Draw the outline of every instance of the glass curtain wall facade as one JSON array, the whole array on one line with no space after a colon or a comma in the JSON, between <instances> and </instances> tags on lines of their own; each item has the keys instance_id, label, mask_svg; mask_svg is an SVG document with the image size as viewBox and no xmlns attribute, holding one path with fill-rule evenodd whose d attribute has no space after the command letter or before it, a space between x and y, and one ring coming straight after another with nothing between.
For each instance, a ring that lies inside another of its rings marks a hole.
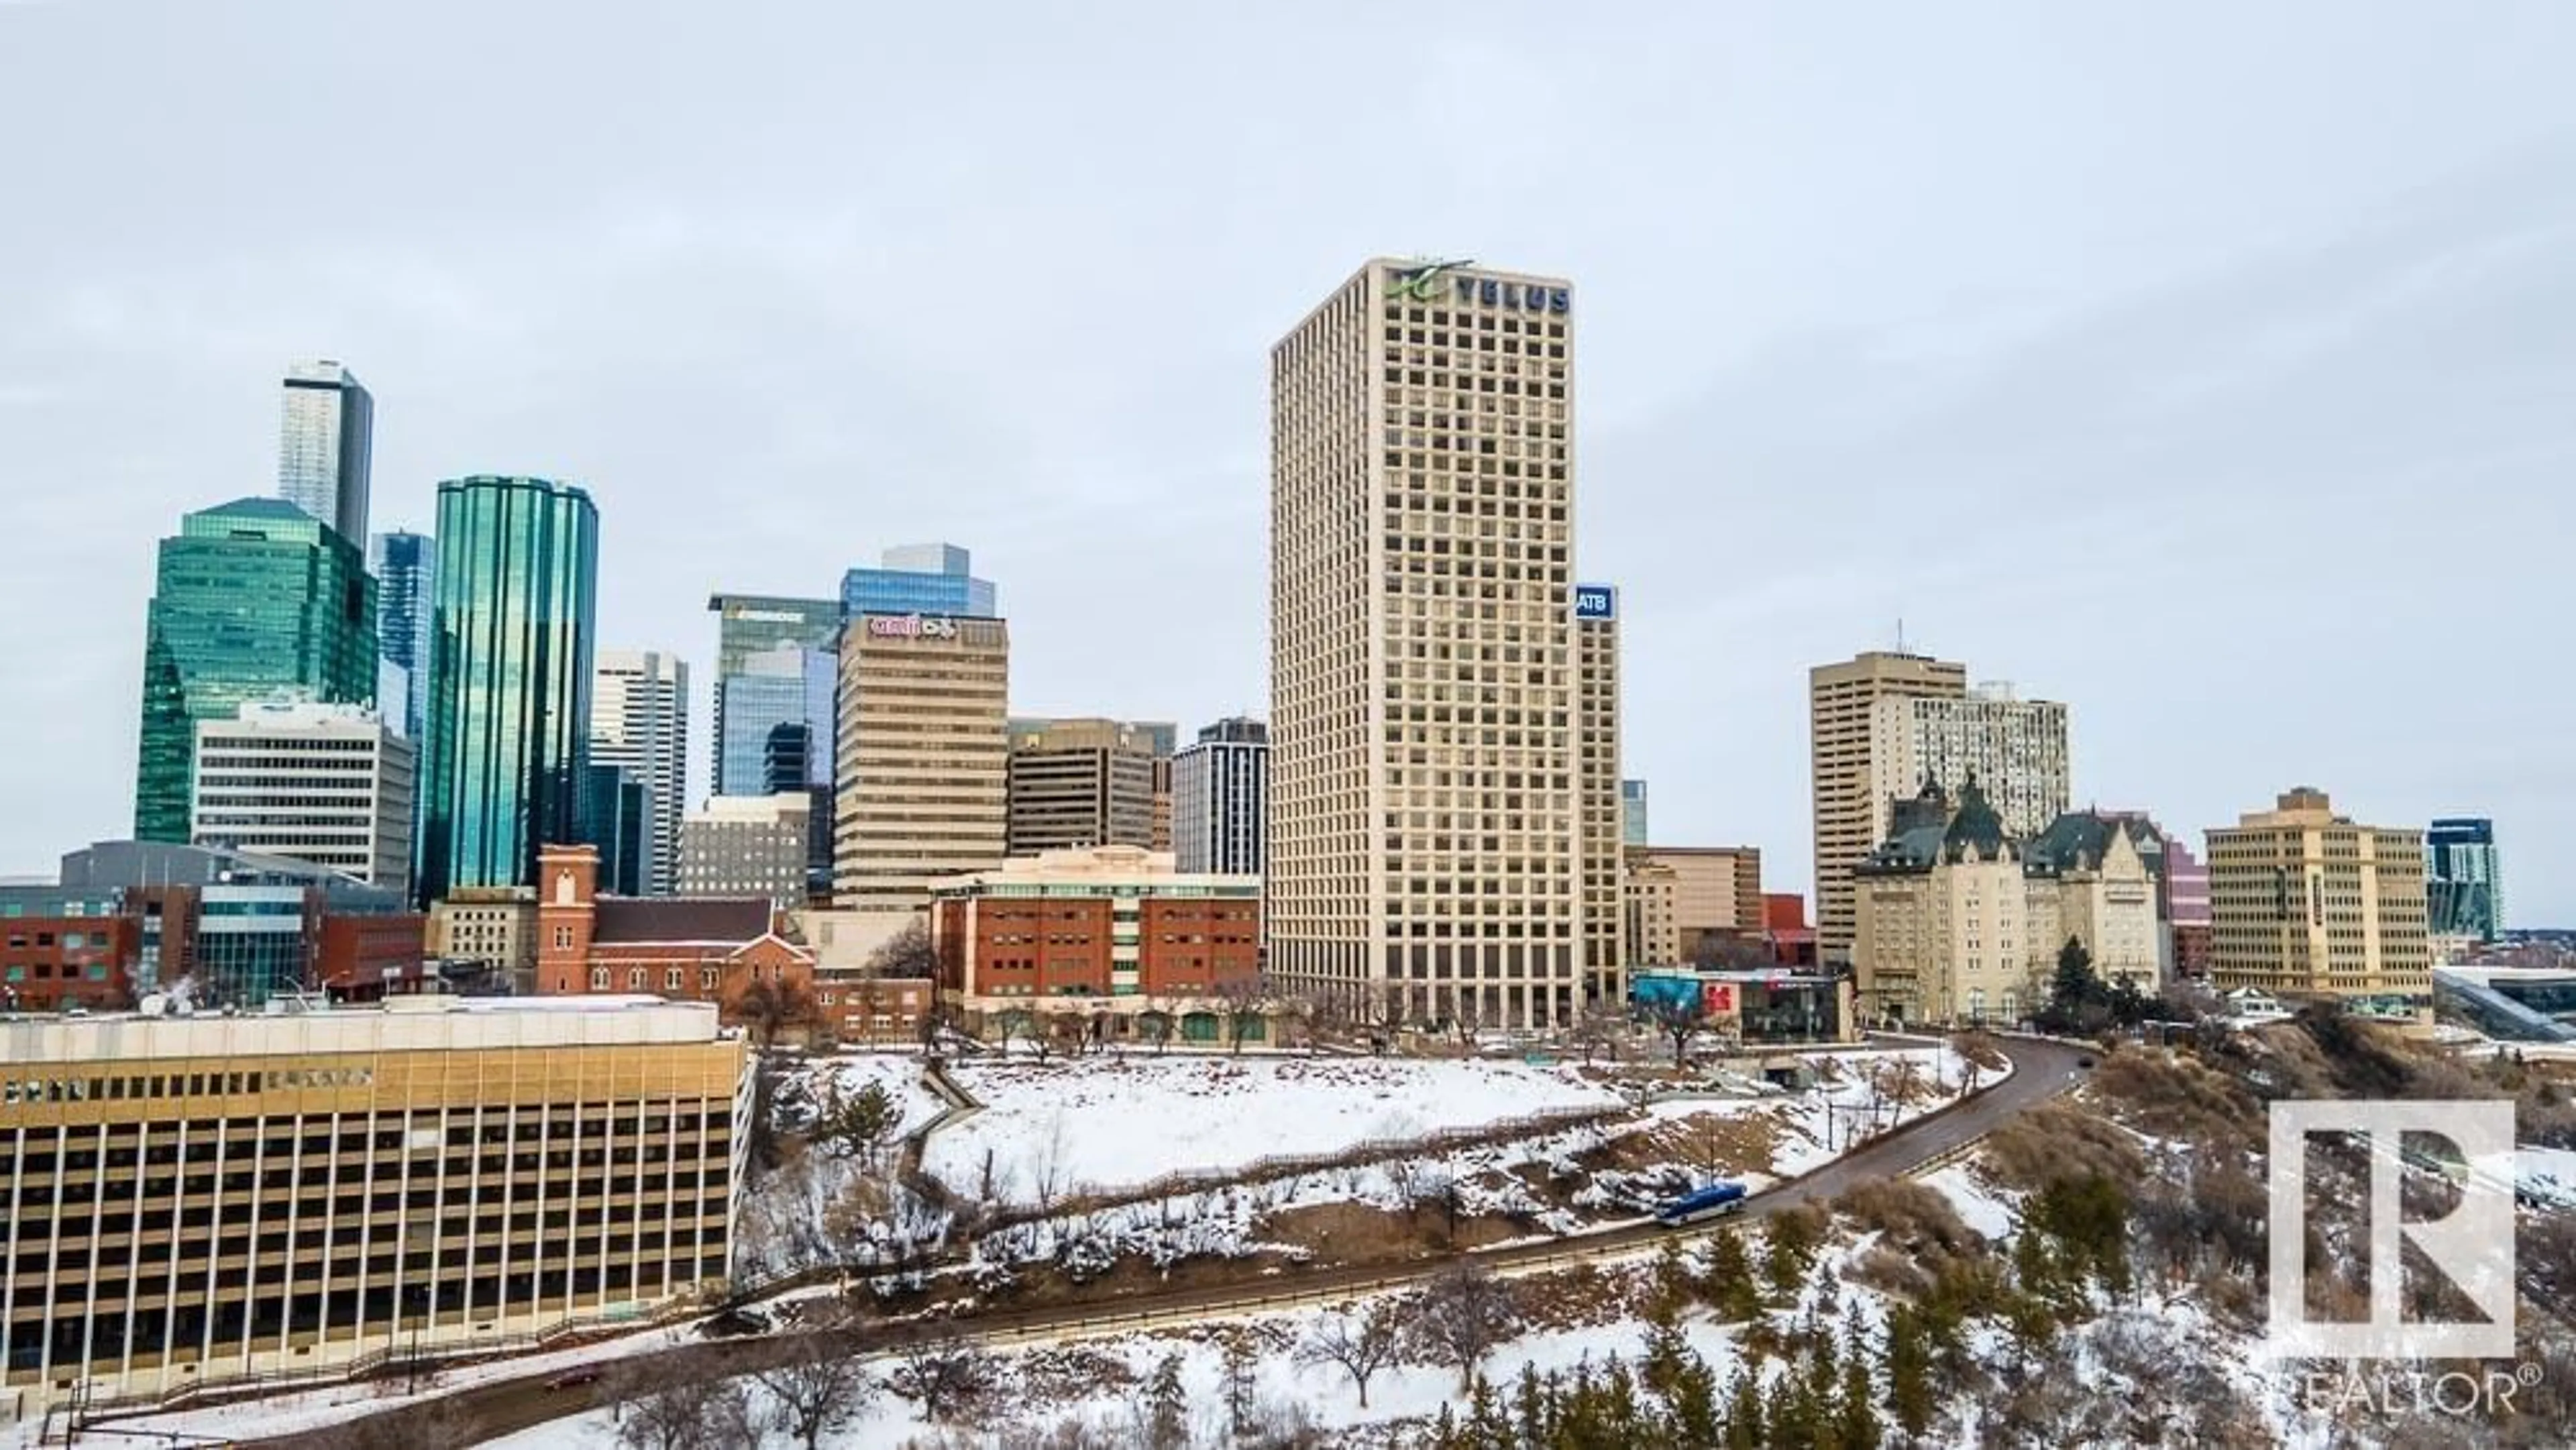
<instances>
[{"instance_id":1,"label":"glass curtain wall facade","mask_svg":"<svg viewBox=\"0 0 2576 1450\"><path fill-rule=\"evenodd\" d=\"M537 478L474 476L440 483L437 542L439 561L420 809L423 820L419 885L424 902L456 889L533 885L539 847L582 839L593 665L597 545L597 511L583 490Z\"/></svg>"},{"instance_id":2,"label":"glass curtain wall facade","mask_svg":"<svg viewBox=\"0 0 2576 1450\"><path fill-rule=\"evenodd\" d=\"M712 795L766 795L762 750L769 730L779 722L776 679L786 668L778 659L761 659L784 649L829 654L836 649L842 621L839 601L720 593L710 598L708 608L719 616L714 705L717 745ZM826 741L832 737L832 713L828 700L820 715L809 719ZM820 672L827 681L837 677L837 665L826 661ZM740 723L735 717L741 710L758 718Z\"/></svg>"},{"instance_id":3,"label":"glass curtain wall facade","mask_svg":"<svg viewBox=\"0 0 2576 1450\"><path fill-rule=\"evenodd\" d=\"M970 551L950 544L923 544L885 549L880 568L853 568L844 574L841 604L844 619L851 619L867 613L936 615L956 618L999 619L996 586L990 581L972 577Z\"/></svg>"},{"instance_id":4,"label":"glass curtain wall facade","mask_svg":"<svg viewBox=\"0 0 2576 1450\"><path fill-rule=\"evenodd\" d=\"M189 841L196 725L201 721L234 719L244 702L299 695L330 703L372 704L377 680L376 596L357 546L299 508L282 500L251 498L185 516L179 535L162 541L147 622L135 817L136 839L167 842Z\"/></svg>"},{"instance_id":5,"label":"glass curtain wall facade","mask_svg":"<svg viewBox=\"0 0 2576 1450\"><path fill-rule=\"evenodd\" d=\"M2483 942L2496 940L2504 925L2499 860L2490 818L2446 818L2433 821L2426 837L2431 932L2435 935L2473 938Z\"/></svg>"},{"instance_id":6,"label":"glass curtain wall facade","mask_svg":"<svg viewBox=\"0 0 2576 1450\"><path fill-rule=\"evenodd\" d=\"M405 670L408 680L407 706L397 720L386 701L386 719L415 742L421 738L428 683L426 673L434 615L437 550L434 538L416 533L398 531L376 534L370 547L369 567L377 582L379 651L382 661Z\"/></svg>"},{"instance_id":7,"label":"glass curtain wall facade","mask_svg":"<svg viewBox=\"0 0 2576 1450\"><path fill-rule=\"evenodd\" d=\"M328 525L354 545L362 547L368 536L372 435L372 396L351 371L336 362L326 360L291 367L284 379L279 457L279 497Z\"/></svg>"}]
</instances>

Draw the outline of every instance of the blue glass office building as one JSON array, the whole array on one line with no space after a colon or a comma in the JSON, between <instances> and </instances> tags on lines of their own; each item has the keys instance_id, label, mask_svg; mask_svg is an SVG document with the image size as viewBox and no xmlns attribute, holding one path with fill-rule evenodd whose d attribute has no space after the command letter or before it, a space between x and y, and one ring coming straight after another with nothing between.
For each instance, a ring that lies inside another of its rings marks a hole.
<instances>
[{"instance_id":1,"label":"blue glass office building","mask_svg":"<svg viewBox=\"0 0 2576 1450\"><path fill-rule=\"evenodd\" d=\"M417 741L422 734L428 689L427 670L435 605L436 545L433 538L418 533L395 531L375 534L370 550L369 567L378 584L378 635L380 660L405 671L408 691L406 707L398 724L407 737ZM389 707L386 712L389 722L394 719Z\"/></svg>"},{"instance_id":2,"label":"blue glass office building","mask_svg":"<svg viewBox=\"0 0 2576 1450\"><path fill-rule=\"evenodd\" d=\"M868 613L917 614L986 619L998 618L996 585L971 575L969 550L945 543L904 546L885 550L879 568L853 568L844 575L841 603L844 620Z\"/></svg>"},{"instance_id":3,"label":"blue glass office building","mask_svg":"<svg viewBox=\"0 0 2576 1450\"><path fill-rule=\"evenodd\" d=\"M2437 936L2466 937L2481 941L2495 941L2504 924L2501 900L2500 865L2490 818L2451 818L2432 821L2426 836L2426 867L2430 932Z\"/></svg>"},{"instance_id":4,"label":"blue glass office building","mask_svg":"<svg viewBox=\"0 0 2576 1450\"><path fill-rule=\"evenodd\" d=\"M598 520L593 503L581 489L534 478L475 476L439 484L436 601L419 793L421 858L417 878L423 901L437 900L456 887L534 886L538 850L543 846L586 838L587 728L593 675Z\"/></svg>"}]
</instances>

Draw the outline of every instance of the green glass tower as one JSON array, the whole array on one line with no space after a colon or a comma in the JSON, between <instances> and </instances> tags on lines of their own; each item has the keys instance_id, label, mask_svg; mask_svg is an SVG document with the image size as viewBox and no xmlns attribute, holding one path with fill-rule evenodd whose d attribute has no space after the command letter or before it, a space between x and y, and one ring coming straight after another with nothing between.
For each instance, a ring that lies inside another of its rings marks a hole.
<instances>
[{"instance_id":1,"label":"green glass tower","mask_svg":"<svg viewBox=\"0 0 2576 1450\"><path fill-rule=\"evenodd\" d=\"M196 723L233 717L245 701L301 692L324 702L372 704L377 676L375 597L359 546L283 499L249 498L184 516L179 534L160 544L155 595L148 609L135 825L138 840L184 843L190 838L190 802Z\"/></svg>"},{"instance_id":2,"label":"green glass tower","mask_svg":"<svg viewBox=\"0 0 2576 1450\"><path fill-rule=\"evenodd\" d=\"M419 791L420 857L416 878L423 902L438 899L455 888L533 886L539 847L584 840L588 721L593 668L597 545L597 511L582 489L535 478L478 476L442 481L438 490L436 577Z\"/></svg>"}]
</instances>

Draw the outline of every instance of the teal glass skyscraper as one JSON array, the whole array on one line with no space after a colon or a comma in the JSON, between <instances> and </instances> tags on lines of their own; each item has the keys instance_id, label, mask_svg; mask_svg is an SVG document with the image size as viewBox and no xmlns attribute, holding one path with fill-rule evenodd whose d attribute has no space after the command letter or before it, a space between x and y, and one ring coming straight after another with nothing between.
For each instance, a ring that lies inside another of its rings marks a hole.
<instances>
[{"instance_id":1,"label":"teal glass skyscraper","mask_svg":"<svg viewBox=\"0 0 2576 1450\"><path fill-rule=\"evenodd\" d=\"M478 476L443 481L438 488L437 575L419 798L422 823L418 885L424 902L458 888L533 885L539 847L583 840L597 561L597 511L580 488L535 478Z\"/></svg>"},{"instance_id":2,"label":"teal glass skyscraper","mask_svg":"<svg viewBox=\"0 0 2576 1450\"><path fill-rule=\"evenodd\" d=\"M377 672L375 598L358 545L284 499L250 498L184 516L179 534L160 543L155 595L148 609L135 821L137 840L187 843L196 725L201 720L234 718L243 702L298 693L333 703L373 703Z\"/></svg>"}]
</instances>

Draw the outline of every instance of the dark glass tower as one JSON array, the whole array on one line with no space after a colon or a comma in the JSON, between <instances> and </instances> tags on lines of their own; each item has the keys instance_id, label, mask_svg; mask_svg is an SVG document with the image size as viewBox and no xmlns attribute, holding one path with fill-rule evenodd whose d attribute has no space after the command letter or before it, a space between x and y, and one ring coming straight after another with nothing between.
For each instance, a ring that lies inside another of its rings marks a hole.
<instances>
[{"instance_id":1,"label":"dark glass tower","mask_svg":"<svg viewBox=\"0 0 2576 1450\"><path fill-rule=\"evenodd\" d=\"M474 476L439 485L435 604L419 797L422 822L419 888L425 902L457 888L533 885L539 847L584 840L588 718L593 669L598 514L582 489L533 478Z\"/></svg>"},{"instance_id":2,"label":"dark glass tower","mask_svg":"<svg viewBox=\"0 0 2576 1450\"><path fill-rule=\"evenodd\" d=\"M372 703L377 675L374 590L356 545L296 506L279 499L251 498L184 516L179 534L160 545L155 592L147 617L135 826L139 840L184 843L190 836L190 796L196 722L235 717L242 702L300 693L325 702Z\"/></svg>"},{"instance_id":3,"label":"dark glass tower","mask_svg":"<svg viewBox=\"0 0 2576 1450\"><path fill-rule=\"evenodd\" d=\"M408 674L409 694L402 729L415 743L421 738L428 690L427 670L435 605L436 543L430 536L398 530L374 535L368 564L378 583L378 648L383 661L400 667Z\"/></svg>"}]
</instances>

